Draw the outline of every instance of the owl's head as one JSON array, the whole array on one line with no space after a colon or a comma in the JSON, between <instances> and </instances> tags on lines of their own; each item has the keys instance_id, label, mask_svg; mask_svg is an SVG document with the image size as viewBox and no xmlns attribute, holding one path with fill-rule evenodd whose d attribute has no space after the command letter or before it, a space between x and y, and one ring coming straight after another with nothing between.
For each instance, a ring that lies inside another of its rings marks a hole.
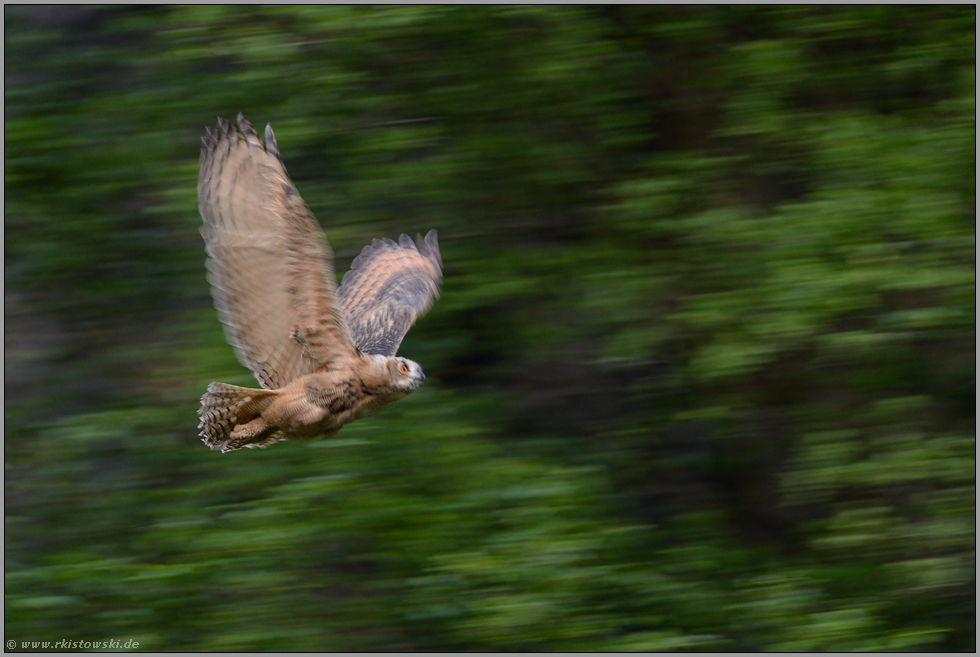
<instances>
[{"instance_id":1,"label":"owl's head","mask_svg":"<svg viewBox=\"0 0 980 657\"><path fill-rule=\"evenodd\" d=\"M400 357L389 357L387 363L389 379L395 389L403 390L406 394L415 390L425 382L426 378L419 364L411 360Z\"/></svg>"}]
</instances>

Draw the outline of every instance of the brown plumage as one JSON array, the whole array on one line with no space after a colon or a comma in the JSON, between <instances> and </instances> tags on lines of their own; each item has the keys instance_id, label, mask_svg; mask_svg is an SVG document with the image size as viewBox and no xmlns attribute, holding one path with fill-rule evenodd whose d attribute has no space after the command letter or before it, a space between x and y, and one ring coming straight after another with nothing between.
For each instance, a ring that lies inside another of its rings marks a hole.
<instances>
[{"instance_id":1,"label":"brown plumage","mask_svg":"<svg viewBox=\"0 0 980 657\"><path fill-rule=\"evenodd\" d=\"M217 131L209 128L202 149L198 193L212 294L227 337L241 363L255 374L262 390L212 382L201 401L201 435L206 445L225 452L247 447L263 447L281 440L331 436L347 423L409 394L426 380L418 363L394 355L413 322L430 308L441 287L441 258L435 229L414 241L405 234L397 241L375 240L361 251L338 289L334 276L332 251L318 224L286 173L271 126L266 127L264 145L248 121L239 113L240 132L220 118Z\"/></svg>"}]
</instances>

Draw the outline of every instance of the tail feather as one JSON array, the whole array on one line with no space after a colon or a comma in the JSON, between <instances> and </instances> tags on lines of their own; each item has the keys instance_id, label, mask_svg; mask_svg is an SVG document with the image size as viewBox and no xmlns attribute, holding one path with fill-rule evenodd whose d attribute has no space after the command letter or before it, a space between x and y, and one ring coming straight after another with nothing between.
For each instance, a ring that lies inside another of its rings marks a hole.
<instances>
[{"instance_id":1,"label":"tail feather","mask_svg":"<svg viewBox=\"0 0 980 657\"><path fill-rule=\"evenodd\" d=\"M201 417L199 426L202 439L212 450L220 448L223 452L230 451L246 446L250 447L255 446L264 447L282 438L269 435L272 431L265 431L263 427L256 427L254 431L236 433L236 429L260 417L262 412L267 408L278 393L273 390L247 388L213 381L208 387L207 392L201 397L201 407L198 412Z\"/></svg>"}]
</instances>

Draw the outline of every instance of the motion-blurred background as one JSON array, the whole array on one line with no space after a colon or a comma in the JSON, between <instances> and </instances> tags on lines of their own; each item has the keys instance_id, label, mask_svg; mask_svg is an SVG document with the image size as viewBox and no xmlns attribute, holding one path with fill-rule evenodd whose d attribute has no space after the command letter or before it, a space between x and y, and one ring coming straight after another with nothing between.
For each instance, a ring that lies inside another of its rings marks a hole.
<instances>
[{"instance_id":1,"label":"motion-blurred background","mask_svg":"<svg viewBox=\"0 0 980 657\"><path fill-rule=\"evenodd\" d=\"M135 640L155 650L975 650L975 6L915 7L107 7L5 7L5 640ZM400 353L423 364L429 382L413 395L329 440L223 455L208 451L196 434L198 399L211 380L256 385L226 343L208 294L195 192L203 128L242 112L259 127L272 123L287 167L335 249L338 276L371 238L438 229L446 268L442 298L407 336Z\"/></svg>"}]
</instances>

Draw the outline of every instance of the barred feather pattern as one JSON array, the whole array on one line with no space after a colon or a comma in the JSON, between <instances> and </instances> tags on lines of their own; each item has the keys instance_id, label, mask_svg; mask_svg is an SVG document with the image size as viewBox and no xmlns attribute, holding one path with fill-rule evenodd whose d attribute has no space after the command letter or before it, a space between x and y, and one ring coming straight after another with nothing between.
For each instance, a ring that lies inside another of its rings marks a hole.
<instances>
[{"instance_id":1,"label":"barred feather pattern","mask_svg":"<svg viewBox=\"0 0 980 657\"><path fill-rule=\"evenodd\" d=\"M442 278L442 263L436 230L431 230L423 239L419 234L414 242L408 235L402 234L397 243L389 239L375 239L355 258L338 291L341 306L345 312L347 324L358 349L365 353L392 356L396 354L402 340L416 320L431 308L440 291Z\"/></svg>"},{"instance_id":2,"label":"barred feather pattern","mask_svg":"<svg viewBox=\"0 0 980 657\"><path fill-rule=\"evenodd\" d=\"M336 297L336 282L333 270L333 254L317 222L291 182L280 159L273 131L267 127L265 145L245 118L238 115L239 131L220 118L217 130L209 129L204 141L198 187L200 212L204 221L202 232L209 258L206 264L218 315L240 362L252 371L263 388L278 389L302 375L354 353L354 345Z\"/></svg>"},{"instance_id":3,"label":"barred feather pattern","mask_svg":"<svg viewBox=\"0 0 980 657\"><path fill-rule=\"evenodd\" d=\"M265 446L281 440L281 437L273 438L266 436L254 443L246 441L236 445L231 435L237 426L246 424L261 415L276 396L276 392L259 389L247 388L219 382L213 382L208 386L207 393L201 398L200 421L198 426L203 441L212 449L220 449L228 451L244 446Z\"/></svg>"}]
</instances>

